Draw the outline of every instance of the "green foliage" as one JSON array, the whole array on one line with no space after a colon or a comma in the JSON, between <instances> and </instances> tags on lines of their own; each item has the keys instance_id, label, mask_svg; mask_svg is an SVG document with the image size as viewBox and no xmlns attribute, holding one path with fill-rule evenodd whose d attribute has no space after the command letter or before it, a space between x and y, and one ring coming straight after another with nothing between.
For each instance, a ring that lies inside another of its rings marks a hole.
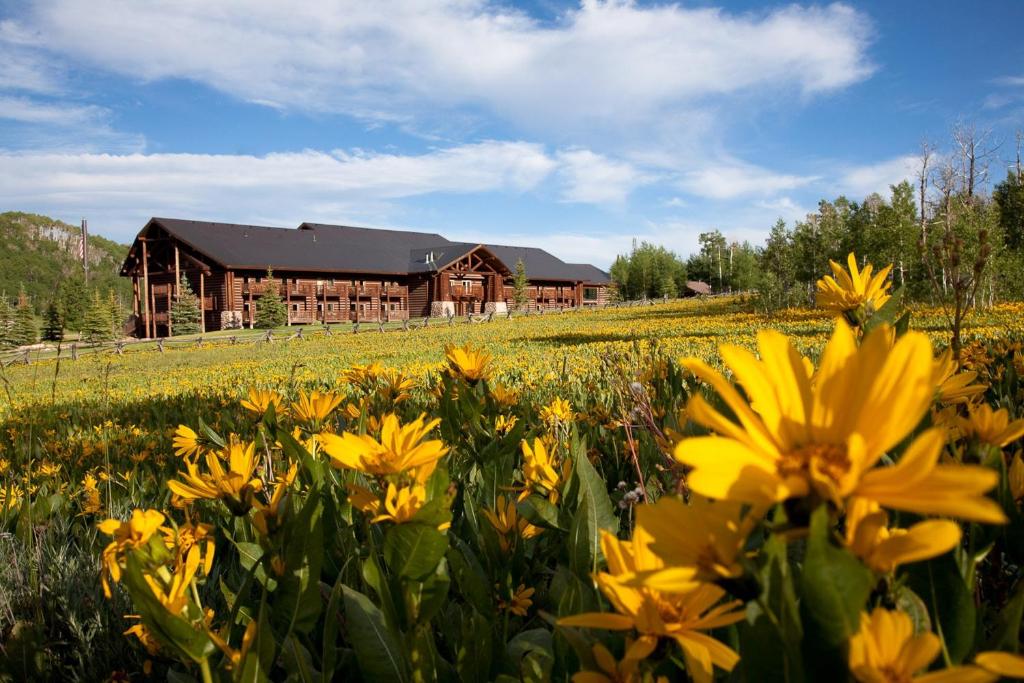
<instances>
[{"instance_id":1,"label":"green foliage","mask_svg":"<svg viewBox=\"0 0 1024 683\"><path fill-rule=\"evenodd\" d=\"M268 268L266 277L264 281L264 290L261 296L256 302L255 326L263 329L279 327L286 324L288 315L286 306L279 293L279 286L277 280L273 276L272 270Z\"/></svg>"},{"instance_id":2,"label":"green foliage","mask_svg":"<svg viewBox=\"0 0 1024 683\"><path fill-rule=\"evenodd\" d=\"M86 312L82 327L83 340L93 343L113 340L114 336L113 322L110 313L110 308L107 302L102 299L98 291L94 290L92 298Z\"/></svg>"},{"instance_id":3,"label":"green foliage","mask_svg":"<svg viewBox=\"0 0 1024 683\"><path fill-rule=\"evenodd\" d=\"M524 308L527 302L527 290L529 282L524 263L521 258L516 262L513 280L513 295L514 305L517 310Z\"/></svg>"},{"instance_id":4,"label":"green foliage","mask_svg":"<svg viewBox=\"0 0 1024 683\"><path fill-rule=\"evenodd\" d=\"M5 291L0 296L0 347L6 348L10 348L17 345L16 340L13 335L14 316L15 312L8 299Z\"/></svg>"},{"instance_id":5,"label":"green foliage","mask_svg":"<svg viewBox=\"0 0 1024 683\"><path fill-rule=\"evenodd\" d=\"M46 309L44 316L44 324L42 334L43 340L57 342L62 341L64 336L64 325L62 317L56 301L51 300Z\"/></svg>"},{"instance_id":6,"label":"green foliage","mask_svg":"<svg viewBox=\"0 0 1024 683\"><path fill-rule=\"evenodd\" d=\"M0 213L0 289L12 292L23 286L29 299L39 307L34 312L41 314L43 305L52 297L54 287L82 277L82 266L78 256L80 228L45 216L20 212ZM127 251L128 247L96 235L89 235L89 285L103 291L114 289L124 298L131 296L131 286L129 280L119 276L119 270ZM71 315L69 329L78 330L80 319ZM88 301L87 297L82 301L83 311Z\"/></svg>"},{"instance_id":7,"label":"green foliage","mask_svg":"<svg viewBox=\"0 0 1024 683\"><path fill-rule=\"evenodd\" d=\"M198 299L191 288L187 278L182 278L179 287L178 298L172 303L171 312L172 329L175 335L198 334L201 330L200 322L202 314Z\"/></svg>"},{"instance_id":8,"label":"green foliage","mask_svg":"<svg viewBox=\"0 0 1024 683\"><path fill-rule=\"evenodd\" d=\"M19 296L18 304L14 314L10 334L10 338L15 346L19 346L35 344L39 339L38 325L30 303L23 289Z\"/></svg>"},{"instance_id":9,"label":"green foliage","mask_svg":"<svg viewBox=\"0 0 1024 683\"><path fill-rule=\"evenodd\" d=\"M654 298L666 295L673 296L684 290L687 276L686 265L673 253L662 247L643 242L638 247L635 243L630 255L619 255L611 267L610 274L617 291L617 296L624 300L635 300L645 298Z\"/></svg>"},{"instance_id":10,"label":"green foliage","mask_svg":"<svg viewBox=\"0 0 1024 683\"><path fill-rule=\"evenodd\" d=\"M83 331L87 313L90 303L90 293L83 277L79 274L66 279L59 285L57 294L59 311L65 325L65 329L76 332Z\"/></svg>"}]
</instances>

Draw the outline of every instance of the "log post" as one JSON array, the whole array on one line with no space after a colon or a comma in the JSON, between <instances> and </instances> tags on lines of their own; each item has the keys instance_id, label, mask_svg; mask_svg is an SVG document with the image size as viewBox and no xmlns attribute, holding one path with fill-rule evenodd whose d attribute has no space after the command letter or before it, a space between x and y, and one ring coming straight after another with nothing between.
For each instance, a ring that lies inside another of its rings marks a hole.
<instances>
[{"instance_id":1,"label":"log post","mask_svg":"<svg viewBox=\"0 0 1024 683\"><path fill-rule=\"evenodd\" d=\"M255 306L253 298L253 283L250 283L249 288L249 317L250 329L254 329L254 318Z\"/></svg>"},{"instance_id":2,"label":"log post","mask_svg":"<svg viewBox=\"0 0 1024 683\"><path fill-rule=\"evenodd\" d=\"M148 274L148 257L147 244L143 239L142 244L143 280L143 318L146 337L151 337L150 326L150 321L152 317L152 310L150 307L150 296Z\"/></svg>"},{"instance_id":3,"label":"log post","mask_svg":"<svg viewBox=\"0 0 1024 683\"><path fill-rule=\"evenodd\" d=\"M205 325L205 315L206 311L205 302L205 280L203 271L201 269L199 277L200 289L199 295L200 297L200 302L201 318L200 323L201 333L205 333L206 330Z\"/></svg>"},{"instance_id":4,"label":"log post","mask_svg":"<svg viewBox=\"0 0 1024 683\"><path fill-rule=\"evenodd\" d=\"M149 302L150 308L150 315L152 326L152 336L156 337L155 303L155 290L151 284L150 286Z\"/></svg>"},{"instance_id":5,"label":"log post","mask_svg":"<svg viewBox=\"0 0 1024 683\"><path fill-rule=\"evenodd\" d=\"M174 295L175 300L180 297L180 267L179 248L176 244L174 248L175 260L175 272Z\"/></svg>"},{"instance_id":6,"label":"log post","mask_svg":"<svg viewBox=\"0 0 1024 683\"><path fill-rule=\"evenodd\" d=\"M167 336L173 336L172 327L171 311L172 307L172 288L168 286L167 291Z\"/></svg>"}]
</instances>

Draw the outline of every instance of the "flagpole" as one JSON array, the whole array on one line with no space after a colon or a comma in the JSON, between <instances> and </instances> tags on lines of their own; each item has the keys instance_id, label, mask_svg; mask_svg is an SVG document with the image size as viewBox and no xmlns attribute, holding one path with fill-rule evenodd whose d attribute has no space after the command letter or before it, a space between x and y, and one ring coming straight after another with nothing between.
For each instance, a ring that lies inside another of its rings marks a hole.
<instances>
[{"instance_id":1,"label":"flagpole","mask_svg":"<svg viewBox=\"0 0 1024 683\"><path fill-rule=\"evenodd\" d=\"M88 263L88 230L87 221L84 217L81 221L81 243L80 252L85 280L85 284L88 285L89 272Z\"/></svg>"}]
</instances>

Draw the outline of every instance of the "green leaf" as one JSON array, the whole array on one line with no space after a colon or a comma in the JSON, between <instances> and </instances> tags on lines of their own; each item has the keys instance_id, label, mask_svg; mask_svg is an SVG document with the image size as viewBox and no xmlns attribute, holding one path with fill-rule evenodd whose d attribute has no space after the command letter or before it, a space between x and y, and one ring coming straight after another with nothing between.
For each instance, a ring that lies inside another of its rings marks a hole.
<instances>
[{"instance_id":1,"label":"green leaf","mask_svg":"<svg viewBox=\"0 0 1024 683\"><path fill-rule=\"evenodd\" d=\"M800 582L801 598L800 608L804 618L804 647L805 669L825 678L840 676L847 669L842 647L859 628L860 616L874 582L872 573L854 556L846 550L835 546L831 541L831 521L827 507L821 504L812 514L806 554Z\"/></svg>"},{"instance_id":2,"label":"green leaf","mask_svg":"<svg viewBox=\"0 0 1024 683\"><path fill-rule=\"evenodd\" d=\"M1021 641L1019 637L1022 619L1024 615L1024 579L1018 582L1018 584L1013 596L1007 603L999 614L993 632L984 650L1003 650L1017 653Z\"/></svg>"},{"instance_id":3,"label":"green leaf","mask_svg":"<svg viewBox=\"0 0 1024 683\"><path fill-rule=\"evenodd\" d=\"M432 574L448 548L448 537L434 527L415 523L393 525L385 534L384 553L387 565L401 577L418 581Z\"/></svg>"},{"instance_id":4,"label":"green leaf","mask_svg":"<svg viewBox=\"0 0 1024 683\"><path fill-rule=\"evenodd\" d=\"M257 626L253 641L241 662L239 666L238 680L245 681L269 681L269 674L276 658L277 646L268 618L268 608L266 598L266 591L260 603Z\"/></svg>"},{"instance_id":5,"label":"green leaf","mask_svg":"<svg viewBox=\"0 0 1024 683\"><path fill-rule=\"evenodd\" d=\"M363 594L347 586L343 586L343 595L348 627L348 639L355 651L358 665L365 679L384 683L393 681L400 682L407 680L407 666L396 638L387 628L382 612Z\"/></svg>"},{"instance_id":6,"label":"green leaf","mask_svg":"<svg viewBox=\"0 0 1024 683\"><path fill-rule=\"evenodd\" d=\"M284 575L278 578L278 584L273 593L273 617L275 629L282 641L294 632L307 633L314 627L318 619L322 605L319 587L323 553L322 514L322 499L317 489L312 489L298 514L287 526L287 535L283 552L284 566Z\"/></svg>"},{"instance_id":7,"label":"green leaf","mask_svg":"<svg viewBox=\"0 0 1024 683\"><path fill-rule=\"evenodd\" d=\"M451 574L458 591L462 594L468 603L481 613L488 613L494 609L488 579L480 562L467 543L454 535L451 546L447 553L448 562Z\"/></svg>"},{"instance_id":8,"label":"green leaf","mask_svg":"<svg viewBox=\"0 0 1024 683\"><path fill-rule=\"evenodd\" d=\"M575 455L570 491L575 494L574 499L576 510L570 527L568 543L570 566L580 577L587 576L596 569L601 558L600 533L602 529L614 533L618 530L618 518L614 513L606 488L606 484L587 459L585 449L581 443L576 443L574 450Z\"/></svg>"},{"instance_id":9,"label":"green leaf","mask_svg":"<svg viewBox=\"0 0 1024 683\"><path fill-rule=\"evenodd\" d=\"M196 628L182 617L169 613L155 596L145 579L138 561L133 554L128 554L124 575L124 582L141 617L143 623L162 645L186 658L198 663L212 655L217 649L203 628Z\"/></svg>"},{"instance_id":10,"label":"green leaf","mask_svg":"<svg viewBox=\"0 0 1024 683\"><path fill-rule=\"evenodd\" d=\"M323 671L323 677L325 681L333 680L336 671L337 647L337 637L339 622L339 612L342 596L343 583L340 576L332 589L324 616L324 627L322 637L323 646L322 648L321 663Z\"/></svg>"},{"instance_id":11,"label":"green leaf","mask_svg":"<svg viewBox=\"0 0 1024 683\"><path fill-rule=\"evenodd\" d=\"M517 504L517 513L538 527L566 531L559 523L559 509L546 498L534 494Z\"/></svg>"},{"instance_id":12,"label":"green leaf","mask_svg":"<svg viewBox=\"0 0 1024 683\"><path fill-rule=\"evenodd\" d=\"M973 598L959 570L954 551L928 561L911 564L906 569L909 587L929 605L929 615L934 627L942 642L949 661L953 664L960 664L973 648L975 639L976 621L976 611Z\"/></svg>"},{"instance_id":13,"label":"green leaf","mask_svg":"<svg viewBox=\"0 0 1024 683\"><path fill-rule=\"evenodd\" d=\"M743 655L740 664L748 680L771 681L794 683L805 680L800 650L803 631L796 599L792 572L787 559L787 543L777 536L772 536L764 545L762 553L767 561L760 576L763 587L762 601L749 605L748 620L737 625Z\"/></svg>"}]
</instances>

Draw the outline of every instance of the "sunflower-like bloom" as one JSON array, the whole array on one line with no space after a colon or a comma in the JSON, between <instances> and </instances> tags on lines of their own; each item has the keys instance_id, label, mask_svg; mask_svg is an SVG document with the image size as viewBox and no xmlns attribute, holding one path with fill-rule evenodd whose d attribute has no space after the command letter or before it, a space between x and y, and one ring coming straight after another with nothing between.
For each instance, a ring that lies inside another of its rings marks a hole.
<instances>
[{"instance_id":1,"label":"sunflower-like bloom","mask_svg":"<svg viewBox=\"0 0 1024 683\"><path fill-rule=\"evenodd\" d=\"M968 371L958 372L959 369L953 357L952 348L947 348L935 361L932 381L937 388L936 400L943 404L957 404L968 403L985 391L987 387L983 384L974 384L979 374L975 371Z\"/></svg>"},{"instance_id":2,"label":"sunflower-like bloom","mask_svg":"<svg viewBox=\"0 0 1024 683\"><path fill-rule=\"evenodd\" d=\"M513 406L518 402L519 398L518 392L508 388L501 384L497 383L489 386L491 395L497 403L503 406Z\"/></svg>"},{"instance_id":3,"label":"sunflower-like bloom","mask_svg":"<svg viewBox=\"0 0 1024 683\"><path fill-rule=\"evenodd\" d=\"M567 401L556 396L551 403L541 409L540 413L540 417L542 421L551 426L570 422L574 419L574 414L571 404Z\"/></svg>"},{"instance_id":4,"label":"sunflower-like bloom","mask_svg":"<svg viewBox=\"0 0 1024 683\"><path fill-rule=\"evenodd\" d=\"M392 368L382 371L379 376L381 381L379 394L386 403L397 404L407 400L411 397L411 391L415 384L414 379L408 376L399 369Z\"/></svg>"},{"instance_id":5,"label":"sunflower-like bloom","mask_svg":"<svg viewBox=\"0 0 1024 683\"><path fill-rule=\"evenodd\" d=\"M370 522L377 522L390 521L396 524L408 523L426 503L427 496L425 487L419 484L415 484L408 486L398 487L393 483L389 483L383 499L382 509Z\"/></svg>"},{"instance_id":6,"label":"sunflower-like bloom","mask_svg":"<svg viewBox=\"0 0 1024 683\"><path fill-rule=\"evenodd\" d=\"M738 560L748 535L761 516L760 511L751 511L744 515L740 504L728 501L711 502L700 496L694 496L688 505L670 496L664 496L655 504L642 505L635 507L637 524L652 538L651 548L663 561L667 567L638 577L643 585L666 592L685 592L694 589L701 583L740 577L743 572Z\"/></svg>"},{"instance_id":7,"label":"sunflower-like bloom","mask_svg":"<svg viewBox=\"0 0 1024 683\"><path fill-rule=\"evenodd\" d=\"M115 519L107 519L96 526L102 533L112 536L113 540L102 550L103 568L101 580L105 596L110 599L111 594L108 582L108 577L116 583L120 581L121 573L121 559L127 551L147 544L152 536L161 529L165 519L164 514L156 510L145 510L137 509L132 512L129 521L125 522Z\"/></svg>"},{"instance_id":8,"label":"sunflower-like bloom","mask_svg":"<svg viewBox=\"0 0 1024 683\"><path fill-rule=\"evenodd\" d=\"M548 498L552 503L556 503L560 495L561 486L567 481L569 472L569 461L560 465L553 451L549 452L542 439L536 437L532 447L525 439L521 444L523 459L522 471L526 483L520 499L524 499L529 496L532 491L537 490Z\"/></svg>"},{"instance_id":9,"label":"sunflower-like bloom","mask_svg":"<svg viewBox=\"0 0 1024 683\"><path fill-rule=\"evenodd\" d=\"M862 683L969 683L996 680L997 676L988 673L979 667L969 666L952 667L944 670L916 675L930 664L940 653L941 645L939 638L930 632L915 635L911 618L903 612L875 608L870 615L862 612L860 630L850 639L848 660L850 671L854 678Z\"/></svg>"},{"instance_id":10,"label":"sunflower-like bloom","mask_svg":"<svg viewBox=\"0 0 1024 683\"><path fill-rule=\"evenodd\" d=\"M168 481L168 486L172 492L182 500L188 502L200 499L223 500L234 514L241 515L248 511L251 506L254 493L262 489L262 481L254 475L257 464L254 441L244 445L233 441L224 455L228 467L225 471L220 454L208 451L204 459L209 473L200 472L197 463L186 462L186 472L179 472L182 481L174 480Z\"/></svg>"},{"instance_id":11,"label":"sunflower-like bloom","mask_svg":"<svg viewBox=\"0 0 1024 683\"><path fill-rule=\"evenodd\" d=\"M1024 418L1011 421L1007 409L1003 408L994 411L988 404L969 405L967 417L960 417L957 421L957 429L964 438L972 438L981 443L1001 448L1018 439L1024 435Z\"/></svg>"},{"instance_id":12,"label":"sunflower-like bloom","mask_svg":"<svg viewBox=\"0 0 1024 683\"><path fill-rule=\"evenodd\" d=\"M959 543L962 531L959 525L949 520L928 520L917 523L907 529L893 528L888 527L888 514L872 501L864 499L854 499L848 504L846 514L846 543L850 550L876 573L891 573L897 566L938 556L952 549Z\"/></svg>"},{"instance_id":13,"label":"sunflower-like bloom","mask_svg":"<svg viewBox=\"0 0 1024 683\"><path fill-rule=\"evenodd\" d=\"M499 600L499 608L521 617L525 617L529 609L533 604L532 597L536 590L532 587L528 588L522 582L518 586L511 597L508 601L504 600Z\"/></svg>"},{"instance_id":14,"label":"sunflower-like bloom","mask_svg":"<svg viewBox=\"0 0 1024 683\"><path fill-rule=\"evenodd\" d=\"M507 552L513 545L517 538L528 539L535 537L542 533L543 529L532 524L518 514L515 500L510 499L506 500L505 495L499 495L497 499L495 509L484 508L483 513L491 525L499 533L499 543L503 552Z\"/></svg>"},{"instance_id":15,"label":"sunflower-like bloom","mask_svg":"<svg viewBox=\"0 0 1024 683\"><path fill-rule=\"evenodd\" d=\"M616 630L635 629L640 635L638 642L653 643L660 638L671 638L682 648L688 672L697 683L711 683L714 665L729 672L740 659L733 650L702 632L741 621L745 616L739 600L717 605L726 591L708 583L686 593L665 593L646 587L633 587L628 585L635 576L664 568L664 562L652 552L650 546L651 538L642 526L636 525L632 541L622 541L602 530L601 544L609 571L596 574L595 582L618 613L585 613L560 619L558 625Z\"/></svg>"},{"instance_id":16,"label":"sunflower-like bloom","mask_svg":"<svg viewBox=\"0 0 1024 683\"><path fill-rule=\"evenodd\" d=\"M799 353L785 336L772 330L758 333L759 360L748 350L722 344L720 354L744 390L749 401L719 373L697 358L683 361L685 367L714 388L739 421L728 418L696 394L686 407L690 418L720 435L684 439L675 447L674 458L694 468L687 477L691 490L711 498L756 504L771 503L799 497L812 497L840 504L851 496L864 497L889 508L923 514L947 515L987 523L1005 523L1005 517L997 503L983 495L998 483L998 473L981 466L937 464L946 437L942 429L927 429L910 444L895 467L876 467L884 454L907 437L926 413L934 397L932 350L926 335L910 332L891 344L890 331L882 326L868 334L858 348L851 328L840 318L812 381Z\"/></svg>"},{"instance_id":17,"label":"sunflower-like bloom","mask_svg":"<svg viewBox=\"0 0 1024 683\"><path fill-rule=\"evenodd\" d=\"M461 347L446 346L445 351L449 374L455 377L460 377L469 383L474 384L490 377L492 356L481 349L475 348L467 344Z\"/></svg>"},{"instance_id":18,"label":"sunflower-like bloom","mask_svg":"<svg viewBox=\"0 0 1024 683\"><path fill-rule=\"evenodd\" d=\"M509 433L514 428L518 421L518 418L514 415L498 415L495 419L495 433L505 435Z\"/></svg>"},{"instance_id":19,"label":"sunflower-like bloom","mask_svg":"<svg viewBox=\"0 0 1024 683\"><path fill-rule=\"evenodd\" d=\"M625 653L621 661L617 661L610 651L602 643L595 644L592 648L593 659L601 671L580 671L572 676L571 683L642 683L644 679L643 675L639 670L639 666L654 650L656 646L656 641L650 640L640 640L634 641L628 638ZM661 676L655 679L655 683L669 683L666 677Z\"/></svg>"},{"instance_id":20,"label":"sunflower-like bloom","mask_svg":"<svg viewBox=\"0 0 1024 683\"><path fill-rule=\"evenodd\" d=\"M275 413L279 415L283 400L281 395L275 391L250 388L248 391L247 398L242 400L240 403L243 408L260 416L265 414L270 405L274 405Z\"/></svg>"},{"instance_id":21,"label":"sunflower-like bloom","mask_svg":"<svg viewBox=\"0 0 1024 683\"><path fill-rule=\"evenodd\" d=\"M425 437L440 423L439 418L426 423L424 415L405 425L401 425L396 415L390 414L384 417L379 442L369 435L357 435L345 432L340 436L333 434L320 434L320 442L335 467L352 469L378 476L394 475L416 470L417 477L422 480L432 472L438 460L450 450L438 439L424 441Z\"/></svg>"},{"instance_id":22,"label":"sunflower-like bloom","mask_svg":"<svg viewBox=\"0 0 1024 683\"><path fill-rule=\"evenodd\" d=\"M86 474L82 482L84 499L82 503L82 508L83 514L94 514L100 511L102 508L100 493L97 487L97 479L91 474Z\"/></svg>"},{"instance_id":23,"label":"sunflower-like bloom","mask_svg":"<svg viewBox=\"0 0 1024 683\"><path fill-rule=\"evenodd\" d=\"M268 536L272 531L277 529L280 507L285 495L290 489L297 475L298 469L297 463L292 463L287 472L276 480L273 493L269 502L265 504L257 498L254 499L254 506L258 509L253 516L253 524L262 536Z\"/></svg>"},{"instance_id":24,"label":"sunflower-like bloom","mask_svg":"<svg viewBox=\"0 0 1024 683\"><path fill-rule=\"evenodd\" d=\"M341 380L357 386L366 392L372 391L377 380L384 370L383 366L377 361L367 365L354 365L347 369L341 373Z\"/></svg>"},{"instance_id":25,"label":"sunflower-like bloom","mask_svg":"<svg viewBox=\"0 0 1024 683\"><path fill-rule=\"evenodd\" d=\"M188 592L199 565L198 555L190 554L184 563L179 564L171 575L169 581L165 581L146 573L144 577L153 594L170 614L179 615L189 603L190 597Z\"/></svg>"},{"instance_id":26,"label":"sunflower-like bloom","mask_svg":"<svg viewBox=\"0 0 1024 683\"><path fill-rule=\"evenodd\" d=\"M172 442L172 446L176 455L185 458L200 454L204 449L198 435L193 429L185 425L179 425L175 431Z\"/></svg>"},{"instance_id":27,"label":"sunflower-like bloom","mask_svg":"<svg viewBox=\"0 0 1024 683\"><path fill-rule=\"evenodd\" d=\"M998 651L986 651L978 654L974 661L975 665L995 675L1018 679L1024 678L1024 655Z\"/></svg>"},{"instance_id":28,"label":"sunflower-like bloom","mask_svg":"<svg viewBox=\"0 0 1024 683\"><path fill-rule=\"evenodd\" d=\"M848 272L837 262L831 260L829 265L834 275L821 278L816 285L817 290L816 301L818 306L861 322L887 303L891 297L887 292L892 284L886 281L892 266L891 264L872 276L873 266L869 263L862 270L858 269L855 253L851 252L847 258Z\"/></svg>"},{"instance_id":29,"label":"sunflower-like bloom","mask_svg":"<svg viewBox=\"0 0 1024 683\"><path fill-rule=\"evenodd\" d=\"M300 392L298 400L291 404L291 411L297 421L302 422L315 428L332 413L343 400L343 396L328 392L322 393L315 390L308 394L304 391Z\"/></svg>"}]
</instances>

